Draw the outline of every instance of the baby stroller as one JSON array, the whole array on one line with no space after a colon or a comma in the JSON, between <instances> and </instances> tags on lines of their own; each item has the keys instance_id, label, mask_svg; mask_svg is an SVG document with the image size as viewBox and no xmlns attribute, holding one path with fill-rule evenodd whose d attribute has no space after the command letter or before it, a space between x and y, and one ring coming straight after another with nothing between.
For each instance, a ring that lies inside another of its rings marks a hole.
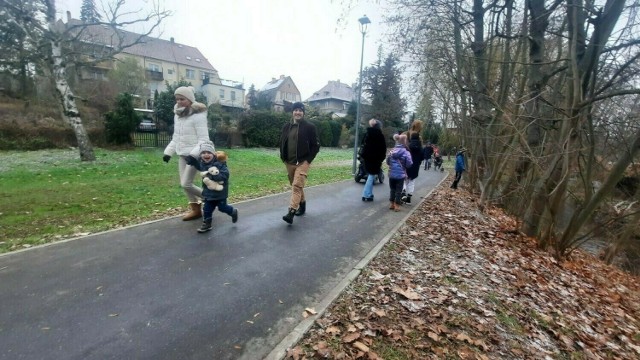
<instances>
[{"instance_id":1,"label":"baby stroller","mask_svg":"<svg viewBox=\"0 0 640 360\"><path fill-rule=\"evenodd\" d=\"M364 164L361 160L359 156L358 158L359 162L359 165L356 173L354 177L355 182L359 183L362 179L366 179L368 175L368 174L365 169ZM384 181L384 171L381 169L374 180L374 184L377 180L381 185Z\"/></svg>"},{"instance_id":2,"label":"baby stroller","mask_svg":"<svg viewBox=\"0 0 640 360\"><path fill-rule=\"evenodd\" d=\"M434 170L442 169L441 168L443 163L443 159L441 155L438 155L434 157L434 166L433 164Z\"/></svg>"}]
</instances>

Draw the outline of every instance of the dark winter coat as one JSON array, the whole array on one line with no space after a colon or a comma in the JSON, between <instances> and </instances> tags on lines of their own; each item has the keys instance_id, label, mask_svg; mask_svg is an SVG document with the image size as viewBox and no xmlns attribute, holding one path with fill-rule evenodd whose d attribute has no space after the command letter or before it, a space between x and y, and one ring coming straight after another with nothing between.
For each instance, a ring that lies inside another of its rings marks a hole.
<instances>
[{"instance_id":1,"label":"dark winter coat","mask_svg":"<svg viewBox=\"0 0 640 360\"><path fill-rule=\"evenodd\" d=\"M214 166L218 168L219 174L215 175L207 174L206 176L214 181L218 182L222 182L223 188L221 191L217 191L211 190L207 188L206 184L202 183L202 198L205 200L223 200L228 198L228 192L230 172L229 171L226 162L220 162L214 159L210 162L206 163L200 159L195 166L199 171L208 171L208 169Z\"/></svg>"},{"instance_id":2,"label":"dark winter coat","mask_svg":"<svg viewBox=\"0 0 640 360\"><path fill-rule=\"evenodd\" d=\"M407 177L410 179L414 179L418 177L419 172L421 163L424 157L423 150L420 138L418 133L415 132L410 135L409 144L409 150L411 155L412 161L412 166L407 169Z\"/></svg>"},{"instance_id":3,"label":"dark winter coat","mask_svg":"<svg viewBox=\"0 0 640 360\"><path fill-rule=\"evenodd\" d=\"M380 173L382 163L385 159L386 155L386 141L382 132L379 128L369 127L363 139L361 153L360 153L366 172L373 175Z\"/></svg>"},{"instance_id":4,"label":"dark winter coat","mask_svg":"<svg viewBox=\"0 0 640 360\"><path fill-rule=\"evenodd\" d=\"M306 161L310 163L314 160L320 148L320 146L315 126L311 123L303 119L298 122L298 142L296 148L296 158L298 164ZM291 121L283 126L280 139L280 157L283 162L287 162L288 155L287 151L288 147L288 142L289 132L292 126Z\"/></svg>"},{"instance_id":5,"label":"dark winter coat","mask_svg":"<svg viewBox=\"0 0 640 360\"><path fill-rule=\"evenodd\" d=\"M412 161L411 156L409 152L403 144L396 144L394 148L391 149L389 154L386 159L386 163L389 167L388 174L388 179L402 179L406 178L406 169L412 166Z\"/></svg>"},{"instance_id":6,"label":"dark winter coat","mask_svg":"<svg viewBox=\"0 0 640 360\"><path fill-rule=\"evenodd\" d=\"M434 149L432 145L430 144L429 144L424 147L423 155L423 159L427 160L431 159L432 156L434 152Z\"/></svg>"}]
</instances>

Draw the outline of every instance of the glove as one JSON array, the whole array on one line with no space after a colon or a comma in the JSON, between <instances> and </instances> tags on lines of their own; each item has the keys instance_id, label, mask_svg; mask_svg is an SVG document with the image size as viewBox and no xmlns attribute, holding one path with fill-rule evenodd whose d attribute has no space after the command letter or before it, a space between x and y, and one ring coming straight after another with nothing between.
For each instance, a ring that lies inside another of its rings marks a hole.
<instances>
[{"instance_id":1,"label":"glove","mask_svg":"<svg viewBox=\"0 0 640 360\"><path fill-rule=\"evenodd\" d=\"M171 156L169 155L164 155L162 159L163 159L164 162L168 163L171 158Z\"/></svg>"},{"instance_id":2,"label":"glove","mask_svg":"<svg viewBox=\"0 0 640 360\"><path fill-rule=\"evenodd\" d=\"M187 164L191 166L195 166L197 163L197 159L191 156L186 156L185 160Z\"/></svg>"}]
</instances>

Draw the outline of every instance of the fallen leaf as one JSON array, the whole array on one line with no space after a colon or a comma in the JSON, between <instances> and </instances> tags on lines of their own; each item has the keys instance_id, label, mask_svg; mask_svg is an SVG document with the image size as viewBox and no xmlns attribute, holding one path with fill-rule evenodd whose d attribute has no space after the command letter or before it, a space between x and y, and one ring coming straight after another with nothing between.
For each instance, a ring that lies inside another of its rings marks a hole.
<instances>
[{"instance_id":1,"label":"fallen leaf","mask_svg":"<svg viewBox=\"0 0 640 360\"><path fill-rule=\"evenodd\" d=\"M362 351L366 353L369 352L369 347L362 343L363 342L356 341L353 345L353 346Z\"/></svg>"},{"instance_id":2,"label":"fallen leaf","mask_svg":"<svg viewBox=\"0 0 640 360\"><path fill-rule=\"evenodd\" d=\"M342 338L342 341L346 343L350 343L354 341L360 337L360 333L356 333L358 332L354 333L350 333L346 335Z\"/></svg>"}]
</instances>

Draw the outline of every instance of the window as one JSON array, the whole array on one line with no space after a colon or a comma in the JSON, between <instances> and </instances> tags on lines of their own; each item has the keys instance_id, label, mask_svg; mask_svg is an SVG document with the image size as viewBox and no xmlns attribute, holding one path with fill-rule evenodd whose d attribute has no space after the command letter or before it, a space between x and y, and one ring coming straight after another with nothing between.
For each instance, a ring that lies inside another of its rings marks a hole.
<instances>
[{"instance_id":1,"label":"window","mask_svg":"<svg viewBox=\"0 0 640 360\"><path fill-rule=\"evenodd\" d=\"M104 72L100 70L96 69L92 69L94 70L90 70L88 75L90 79L99 80L105 80L107 79Z\"/></svg>"},{"instance_id":2,"label":"window","mask_svg":"<svg viewBox=\"0 0 640 360\"><path fill-rule=\"evenodd\" d=\"M186 58L187 60L191 60L191 57L190 56L186 56Z\"/></svg>"},{"instance_id":3,"label":"window","mask_svg":"<svg viewBox=\"0 0 640 360\"><path fill-rule=\"evenodd\" d=\"M167 73L171 75L175 72L174 71L173 69L168 69Z\"/></svg>"},{"instance_id":4,"label":"window","mask_svg":"<svg viewBox=\"0 0 640 360\"><path fill-rule=\"evenodd\" d=\"M235 91L231 91L230 94L231 101L235 101L236 99L236 95Z\"/></svg>"},{"instance_id":5,"label":"window","mask_svg":"<svg viewBox=\"0 0 640 360\"><path fill-rule=\"evenodd\" d=\"M191 69L186 69L186 76L184 76L188 79L195 79L195 70Z\"/></svg>"},{"instance_id":6,"label":"window","mask_svg":"<svg viewBox=\"0 0 640 360\"><path fill-rule=\"evenodd\" d=\"M160 72L162 71L159 65L157 64L152 63L148 63L148 70L156 72Z\"/></svg>"},{"instance_id":7,"label":"window","mask_svg":"<svg viewBox=\"0 0 640 360\"><path fill-rule=\"evenodd\" d=\"M219 97L220 99L224 99L225 97L225 91L224 89L220 89L219 92Z\"/></svg>"}]
</instances>

